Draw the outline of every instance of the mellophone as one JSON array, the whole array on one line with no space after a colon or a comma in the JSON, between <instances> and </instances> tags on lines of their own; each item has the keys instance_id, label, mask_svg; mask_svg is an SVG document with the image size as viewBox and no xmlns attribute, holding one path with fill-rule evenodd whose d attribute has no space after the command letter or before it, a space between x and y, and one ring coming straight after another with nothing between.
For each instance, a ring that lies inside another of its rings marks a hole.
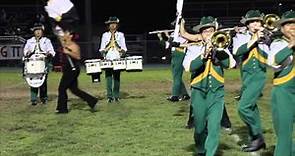
<instances>
[{"instance_id":1,"label":"mellophone","mask_svg":"<svg viewBox=\"0 0 295 156\"><path fill-rule=\"evenodd\" d=\"M143 70L142 57L143 56L131 56L129 57L111 60L91 59L85 60L86 72L87 74L92 76L92 81L95 82L99 82L100 80L100 78L99 77L102 72L102 70L108 69L119 70L129 72L140 72Z\"/></svg>"}]
</instances>

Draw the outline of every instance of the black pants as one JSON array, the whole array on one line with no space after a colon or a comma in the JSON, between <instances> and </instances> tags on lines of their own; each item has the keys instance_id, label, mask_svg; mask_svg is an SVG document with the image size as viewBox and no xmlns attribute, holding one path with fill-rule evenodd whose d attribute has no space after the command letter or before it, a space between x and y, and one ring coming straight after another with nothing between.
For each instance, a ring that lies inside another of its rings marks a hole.
<instances>
[{"instance_id":1,"label":"black pants","mask_svg":"<svg viewBox=\"0 0 295 156\"><path fill-rule=\"evenodd\" d=\"M75 95L86 101L91 108L94 107L97 101L97 98L94 97L83 91L78 88L78 77L80 73L80 69L78 68L74 71L71 70L66 68L63 72L62 78L61 78L58 90L58 102L56 110L61 111L66 111L68 110L67 105L67 100L68 98L67 93L67 89L71 89L69 90Z\"/></svg>"}]
</instances>

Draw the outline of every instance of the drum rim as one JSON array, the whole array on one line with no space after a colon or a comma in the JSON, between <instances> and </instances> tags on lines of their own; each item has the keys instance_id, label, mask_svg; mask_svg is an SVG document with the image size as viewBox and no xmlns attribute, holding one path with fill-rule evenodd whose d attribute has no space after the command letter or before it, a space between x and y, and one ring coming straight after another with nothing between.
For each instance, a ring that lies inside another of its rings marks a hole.
<instances>
[{"instance_id":1,"label":"drum rim","mask_svg":"<svg viewBox=\"0 0 295 156\"><path fill-rule=\"evenodd\" d=\"M96 61L97 63L99 61L100 63L101 59L89 59L84 61L86 63L92 63Z\"/></svg>"}]
</instances>

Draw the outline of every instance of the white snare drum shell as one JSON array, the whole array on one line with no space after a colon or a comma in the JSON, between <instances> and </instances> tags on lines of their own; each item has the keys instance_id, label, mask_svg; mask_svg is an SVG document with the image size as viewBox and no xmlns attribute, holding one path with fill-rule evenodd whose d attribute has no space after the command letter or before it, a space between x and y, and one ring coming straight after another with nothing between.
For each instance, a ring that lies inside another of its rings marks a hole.
<instances>
[{"instance_id":1,"label":"white snare drum shell","mask_svg":"<svg viewBox=\"0 0 295 156\"><path fill-rule=\"evenodd\" d=\"M100 61L102 60L99 59L94 59L90 60L87 60L85 61L86 71L87 74L96 73L101 73Z\"/></svg>"},{"instance_id":2,"label":"white snare drum shell","mask_svg":"<svg viewBox=\"0 0 295 156\"><path fill-rule=\"evenodd\" d=\"M104 69L113 68L113 65L111 60L102 60L100 63L101 69Z\"/></svg>"},{"instance_id":3,"label":"white snare drum shell","mask_svg":"<svg viewBox=\"0 0 295 156\"><path fill-rule=\"evenodd\" d=\"M113 70L125 70L126 68L126 60L124 59L116 59L114 60L113 61Z\"/></svg>"},{"instance_id":4,"label":"white snare drum shell","mask_svg":"<svg viewBox=\"0 0 295 156\"><path fill-rule=\"evenodd\" d=\"M126 71L142 71L143 67L142 62L142 56L132 56L130 57L126 57Z\"/></svg>"}]
</instances>

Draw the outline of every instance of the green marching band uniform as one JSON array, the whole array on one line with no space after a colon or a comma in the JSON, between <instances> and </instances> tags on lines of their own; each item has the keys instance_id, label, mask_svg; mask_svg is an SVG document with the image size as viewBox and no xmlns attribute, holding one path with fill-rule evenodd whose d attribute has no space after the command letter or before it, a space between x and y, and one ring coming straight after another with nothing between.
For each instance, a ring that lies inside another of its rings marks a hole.
<instances>
[{"instance_id":1,"label":"green marching band uniform","mask_svg":"<svg viewBox=\"0 0 295 156\"><path fill-rule=\"evenodd\" d=\"M189 98L189 96L185 87L182 76L183 76L183 72L184 68L183 68L182 64L185 54L185 49L187 48L179 47L171 47L168 41L163 40L163 38L160 38L160 45L164 47L165 47L165 49L171 48L172 57L171 58L171 66L173 82L172 83L172 96L168 97L167 100L174 102L176 102L182 100L188 100ZM179 37L175 39L175 42L181 43L185 43L188 41L180 36L177 36ZM170 36L168 40L174 39L173 38L173 34L175 33L171 33Z\"/></svg>"},{"instance_id":2,"label":"green marching band uniform","mask_svg":"<svg viewBox=\"0 0 295 156\"><path fill-rule=\"evenodd\" d=\"M266 79L266 71L267 55L269 52L269 46L263 43L254 44L254 46L248 47L248 43L254 35L251 31L247 31L244 33L237 33L233 40L233 54L237 56L242 58L241 66L242 82L242 94L239 102L238 109L239 114L241 118L248 127L251 141L251 144L243 149L243 151L248 152L258 150L257 148L261 148L265 147L264 140L262 134L262 130L259 111L256 103L264 87ZM246 24L253 21L263 21L263 15L257 10L251 10L246 13L246 16L242 18L241 23Z\"/></svg>"},{"instance_id":3,"label":"green marching band uniform","mask_svg":"<svg viewBox=\"0 0 295 156\"><path fill-rule=\"evenodd\" d=\"M105 22L109 27L110 30L102 34L100 50L105 59L110 60L119 59L126 53L127 49L125 41L125 37L123 33L118 31L117 32L119 21L118 17L112 16L114 17L109 17L108 21ZM105 69L105 76L106 80L107 92L108 102L110 103L114 100L119 103L120 83L120 76L121 70ZM111 24L115 24L118 26L111 26ZM109 50L107 50L109 46L110 47Z\"/></svg>"},{"instance_id":4,"label":"green marching band uniform","mask_svg":"<svg viewBox=\"0 0 295 156\"><path fill-rule=\"evenodd\" d=\"M227 49L222 49L221 51L217 51L214 58L204 58L205 44L202 43L198 45L194 45L189 47L185 56L183 63L185 70L191 72L192 74L191 88L192 92L191 97L193 109L194 121L195 129L194 136L198 155L214 156L218 147L219 141L220 124L223 113L224 103L224 80L223 69L233 67L235 66L235 61L230 53ZM208 27L215 27L216 23L214 18L210 16L201 18L200 25L197 26L197 29Z\"/></svg>"},{"instance_id":5,"label":"green marching band uniform","mask_svg":"<svg viewBox=\"0 0 295 156\"><path fill-rule=\"evenodd\" d=\"M55 52L52 44L50 39L44 36L43 37L44 29L45 29L43 24L39 23L35 23L33 28L32 29L33 33L34 31L34 35L32 38L28 39L24 47L24 56L26 57L30 57L32 54L37 53L45 53L46 55L45 65L47 70L47 72L45 76L45 79L42 85L38 88L30 87L31 95L31 99L32 105L36 105L37 103L38 91L40 90L39 95L40 93L40 99L43 104L46 104L48 99L47 90L47 79L49 71L49 67L50 59L55 56ZM42 31L41 34L37 34L39 33L35 31L37 30L41 30Z\"/></svg>"},{"instance_id":6,"label":"green marching band uniform","mask_svg":"<svg viewBox=\"0 0 295 156\"><path fill-rule=\"evenodd\" d=\"M272 110L272 115L275 132L277 139L277 143L275 149L274 156L292 156L292 138L294 120L295 112L295 79L294 56L294 47L288 47L289 41L285 35L273 41L270 47L270 53L268 61L269 65L273 67L274 71L273 86L271 98ZM288 11L283 14L281 19L278 23L281 28L288 23L295 24L295 11Z\"/></svg>"}]
</instances>

